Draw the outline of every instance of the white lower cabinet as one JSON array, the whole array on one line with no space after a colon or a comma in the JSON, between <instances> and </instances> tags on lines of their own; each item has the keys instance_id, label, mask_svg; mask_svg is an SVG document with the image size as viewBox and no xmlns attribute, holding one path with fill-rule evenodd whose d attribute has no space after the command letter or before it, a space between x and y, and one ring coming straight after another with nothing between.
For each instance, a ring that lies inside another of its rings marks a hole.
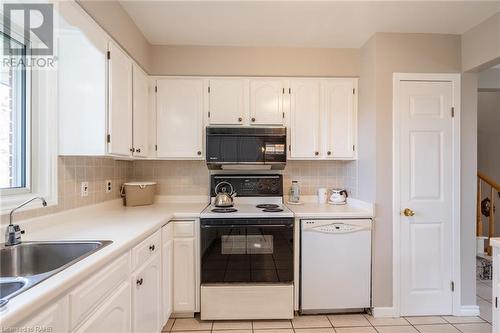
<instances>
[{"instance_id":1,"label":"white lower cabinet","mask_svg":"<svg viewBox=\"0 0 500 333\"><path fill-rule=\"evenodd\" d=\"M133 332L143 332L148 333L161 331L162 318L161 317L161 257L158 253L150 259L132 275L133 290L132 294L133 312Z\"/></svg>"},{"instance_id":2,"label":"white lower cabinet","mask_svg":"<svg viewBox=\"0 0 500 333\"><path fill-rule=\"evenodd\" d=\"M132 332L131 327L131 291L130 284L127 282L121 285L98 309L76 332L79 333L112 333L110 332L123 333Z\"/></svg>"},{"instance_id":3,"label":"white lower cabinet","mask_svg":"<svg viewBox=\"0 0 500 333\"><path fill-rule=\"evenodd\" d=\"M173 268L173 313L193 313L196 309L196 256L195 225L194 221L178 221L174 223L174 236L173 251L174 255Z\"/></svg>"},{"instance_id":4,"label":"white lower cabinet","mask_svg":"<svg viewBox=\"0 0 500 333\"><path fill-rule=\"evenodd\" d=\"M162 318L164 323L167 322L173 310L172 306L172 302L173 284L172 282L173 278L173 250L172 227L172 222L162 228Z\"/></svg>"},{"instance_id":5,"label":"white lower cabinet","mask_svg":"<svg viewBox=\"0 0 500 333\"><path fill-rule=\"evenodd\" d=\"M498 306L500 294L500 248L495 246L493 248L493 269L492 292L493 292L492 299L492 321L493 327L492 332L500 332L500 310Z\"/></svg>"},{"instance_id":6,"label":"white lower cabinet","mask_svg":"<svg viewBox=\"0 0 500 333\"><path fill-rule=\"evenodd\" d=\"M0 323L0 330L20 328L27 332L37 332L43 329L55 333L107 333L111 332L122 333L147 333L160 332L172 313L190 314L199 311L199 269L198 255L196 220L170 222L166 225L91 276L76 286L59 299L51 302L33 315L12 327L3 327Z\"/></svg>"},{"instance_id":7,"label":"white lower cabinet","mask_svg":"<svg viewBox=\"0 0 500 333\"><path fill-rule=\"evenodd\" d=\"M28 320L12 328L12 331L27 332L50 332L55 333L68 332L69 328L68 321L68 297L63 297L47 306L41 311ZM3 327L0 327L0 329L3 333Z\"/></svg>"}]
</instances>

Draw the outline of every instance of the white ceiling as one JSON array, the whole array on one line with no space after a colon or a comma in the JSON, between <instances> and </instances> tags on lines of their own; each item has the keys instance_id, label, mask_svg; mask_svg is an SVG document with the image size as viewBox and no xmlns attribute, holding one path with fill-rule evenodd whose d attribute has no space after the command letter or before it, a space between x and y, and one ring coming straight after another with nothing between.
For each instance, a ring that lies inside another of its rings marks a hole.
<instances>
[{"instance_id":1,"label":"white ceiling","mask_svg":"<svg viewBox=\"0 0 500 333\"><path fill-rule=\"evenodd\" d=\"M428 2L416 1L251 1L119 1L151 44L178 45L268 46L357 48L364 44L375 32L441 33L461 34L500 10L500 1L468 1L458 2L449 0Z\"/></svg>"}]
</instances>

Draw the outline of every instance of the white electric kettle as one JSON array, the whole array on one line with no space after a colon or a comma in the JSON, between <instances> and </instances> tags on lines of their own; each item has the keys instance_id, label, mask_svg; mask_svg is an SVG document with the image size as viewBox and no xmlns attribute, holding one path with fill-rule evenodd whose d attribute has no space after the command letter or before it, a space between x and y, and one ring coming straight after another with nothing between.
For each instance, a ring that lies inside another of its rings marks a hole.
<instances>
[{"instance_id":1,"label":"white electric kettle","mask_svg":"<svg viewBox=\"0 0 500 333\"><path fill-rule=\"evenodd\" d=\"M344 189L331 189L329 198L328 203L336 205L343 205L347 203L347 199L348 195L347 191Z\"/></svg>"}]
</instances>

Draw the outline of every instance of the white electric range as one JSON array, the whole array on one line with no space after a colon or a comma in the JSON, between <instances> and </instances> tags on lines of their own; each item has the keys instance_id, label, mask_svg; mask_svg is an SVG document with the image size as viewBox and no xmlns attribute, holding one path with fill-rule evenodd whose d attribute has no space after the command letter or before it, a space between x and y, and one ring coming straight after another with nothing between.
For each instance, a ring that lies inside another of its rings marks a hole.
<instances>
[{"instance_id":1,"label":"white electric range","mask_svg":"<svg viewBox=\"0 0 500 333\"><path fill-rule=\"evenodd\" d=\"M294 222L293 213L283 203L283 180L281 175L211 175L211 204L200 215L201 283L201 320L254 319L293 319L294 237ZM237 192L232 207L215 207L216 188L227 193Z\"/></svg>"}]
</instances>

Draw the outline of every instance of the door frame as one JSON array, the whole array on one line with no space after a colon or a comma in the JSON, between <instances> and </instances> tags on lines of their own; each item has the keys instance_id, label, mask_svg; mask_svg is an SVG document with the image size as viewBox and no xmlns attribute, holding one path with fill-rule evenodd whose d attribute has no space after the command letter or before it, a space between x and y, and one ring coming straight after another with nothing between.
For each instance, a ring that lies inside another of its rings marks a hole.
<instances>
[{"instance_id":1,"label":"door frame","mask_svg":"<svg viewBox=\"0 0 500 333\"><path fill-rule=\"evenodd\" d=\"M460 81L461 75L457 73L393 73L393 145L392 147L393 159L392 163L393 171L392 179L393 183L393 218L392 220L393 234L393 316L398 317L401 315L400 301L401 297L400 282L401 267L400 262L400 214L401 210L400 203L400 143L399 145L400 135L399 96L399 81L444 81L452 83L452 99L455 113L452 128L453 141L452 154L453 158L452 182L453 186L452 195L452 276L454 284L454 291L452 295L452 315L458 316L463 314L461 310L461 276L460 231L461 227L460 208L460 133L461 95Z\"/></svg>"}]
</instances>

